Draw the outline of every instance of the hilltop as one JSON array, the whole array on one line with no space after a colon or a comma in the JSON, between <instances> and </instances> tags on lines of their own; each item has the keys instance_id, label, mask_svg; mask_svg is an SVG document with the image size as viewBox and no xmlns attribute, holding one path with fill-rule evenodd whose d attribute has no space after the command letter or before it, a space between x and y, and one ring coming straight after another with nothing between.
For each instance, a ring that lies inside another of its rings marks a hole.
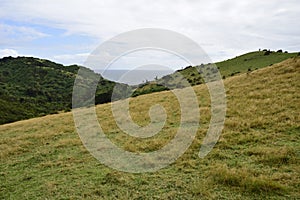
<instances>
[{"instance_id":1,"label":"hilltop","mask_svg":"<svg viewBox=\"0 0 300 200\"><path fill-rule=\"evenodd\" d=\"M0 199L39 199L47 197L51 199L167 199L297 199L300 195L300 179L299 172L300 158L299 127L300 97L300 58L296 57L265 68L224 79L227 98L227 112L224 130L217 144L207 157L200 159L198 155L202 140L207 131L210 118L210 101L209 94L205 85L193 86L198 97L201 116L201 123L194 141L188 150L176 162L162 170L153 173L135 174L123 173L109 168L101 164L87 152L75 130L72 113L65 113L47 116L13 123L0 126ZM178 129L180 117L180 108L175 96L170 90L156 93L139 96L130 99L130 110L133 120L141 126L146 125L150 120L148 113L150 106L158 103L165 107L168 118L166 124L160 133L148 139L140 139L128 136L118 128L110 110L111 103L97 105L98 120L109 139L123 149L133 152L147 152L159 149L169 142Z\"/></svg>"},{"instance_id":2,"label":"hilltop","mask_svg":"<svg viewBox=\"0 0 300 200\"><path fill-rule=\"evenodd\" d=\"M214 63L218 69L223 79L239 74L249 72L265 67L278 63L289 58L297 56L297 53L292 53L284 52L281 50L275 51L266 50L250 52L225 61L219 62ZM184 69L178 70L172 74L163 77L155 81L152 81L145 84L141 84L135 92L133 96L137 96L141 94L146 94L157 91L161 91L175 88L182 87L182 76L186 79L191 86L198 85L204 83L202 75L208 76L214 74L210 70L212 64L210 63L193 66L188 66ZM201 73L203 69L207 71L205 74Z\"/></svg>"}]
</instances>

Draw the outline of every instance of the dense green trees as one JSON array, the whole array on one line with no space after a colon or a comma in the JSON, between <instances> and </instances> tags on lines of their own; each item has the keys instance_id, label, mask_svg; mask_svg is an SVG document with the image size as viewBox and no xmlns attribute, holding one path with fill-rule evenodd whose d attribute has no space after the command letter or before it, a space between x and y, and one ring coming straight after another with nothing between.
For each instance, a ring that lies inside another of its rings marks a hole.
<instances>
[{"instance_id":1,"label":"dense green trees","mask_svg":"<svg viewBox=\"0 0 300 200\"><path fill-rule=\"evenodd\" d=\"M0 59L0 124L7 123L39 116L55 113L59 111L69 111L72 106L72 93L74 81L79 67L78 65L65 66L46 60L29 57L20 57L16 58L8 57ZM115 83L101 78L99 86L97 87L96 98L95 96L96 103L102 103L109 102L113 87L114 87Z\"/></svg>"}]
</instances>

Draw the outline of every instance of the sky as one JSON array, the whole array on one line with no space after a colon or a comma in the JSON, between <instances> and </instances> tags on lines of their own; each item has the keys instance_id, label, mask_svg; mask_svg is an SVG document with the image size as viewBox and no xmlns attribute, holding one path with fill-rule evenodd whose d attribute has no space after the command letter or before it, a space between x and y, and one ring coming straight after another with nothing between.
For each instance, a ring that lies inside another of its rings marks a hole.
<instances>
[{"instance_id":1,"label":"sky","mask_svg":"<svg viewBox=\"0 0 300 200\"><path fill-rule=\"evenodd\" d=\"M24 1L14 0L0 0L0 57L9 56L31 56L48 59L63 64L83 64L92 51L104 42L121 33L142 28L161 28L177 32L184 35L199 44L213 62L228 59L247 52L262 49L276 50L281 49L291 52L300 52L300 0L238 0L217 0L213 1L199 0L162 0L158 1L136 0L92 0L88 1L78 0L67 0L63 1L55 0L28 0ZM176 63L173 68L179 68L185 63ZM118 68L127 68L121 63Z\"/></svg>"}]
</instances>

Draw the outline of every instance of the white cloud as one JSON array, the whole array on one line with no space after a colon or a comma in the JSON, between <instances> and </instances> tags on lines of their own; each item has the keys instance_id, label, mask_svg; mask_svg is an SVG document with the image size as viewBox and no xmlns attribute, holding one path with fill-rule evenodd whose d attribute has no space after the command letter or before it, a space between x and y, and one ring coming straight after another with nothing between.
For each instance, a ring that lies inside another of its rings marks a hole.
<instances>
[{"instance_id":1,"label":"white cloud","mask_svg":"<svg viewBox=\"0 0 300 200\"><path fill-rule=\"evenodd\" d=\"M12 57L24 56L29 57L34 57L33 55L29 54L22 54L17 51L18 50L12 49L0 49L0 58L11 56Z\"/></svg>"},{"instance_id":2,"label":"white cloud","mask_svg":"<svg viewBox=\"0 0 300 200\"><path fill-rule=\"evenodd\" d=\"M16 50L12 49L0 49L0 58L6 57L10 56L15 57L19 56L18 52Z\"/></svg>"},{"instance_id":3,"label":"white cloud","mask_svg":"<svg viewBox=\"0 0 300 200\"><path fill-rule=\"evenodd\" d=\"M300 5L298 0L274 0L270 1L252 0L242 0L238 1L234 0L215 1L191 0L166 0L150 2L147 0L133 0L129 1L117 0L86 1L80 0L65 1L53 0L46 0L42 2L35 0L22 1L12 0L2 0L0 7L0 18L35 23L58 28L66 29L66 34L84 34L104 40L112 37L122 32L140 28L151 27L169 29L186 35L200 44L214 60L228 58L243 52L260 48L290 48L289 51L299 51L300 45L300 28L299 24L300 16Z\"/></svg>"},{"instance_id":4,"label":"white cloud","mask_svg":"<svg viewBox=\"0 0 300 200\"><path fill-rule=\"evenodd\" d=\"M22 26L17 26L4 24L0 24L0 45L15 44L22 42L30 41L36 39L48 36L47 34L40 32L34 29L34 28Z\"/></svg>"},{"instance_id":5,"label":"white cloud","mask_svg":"<svg viewBox=\"0 0 300 200\"><path fill-rule=\"evenodd\" d=\"M83 63L86 60L90 53L80 53L76 54L69 54L57 55L53 56L53 60L57 62L63 63L67 65L75 64L79 64L79 65Z\"/></svg>"}]
</instances>

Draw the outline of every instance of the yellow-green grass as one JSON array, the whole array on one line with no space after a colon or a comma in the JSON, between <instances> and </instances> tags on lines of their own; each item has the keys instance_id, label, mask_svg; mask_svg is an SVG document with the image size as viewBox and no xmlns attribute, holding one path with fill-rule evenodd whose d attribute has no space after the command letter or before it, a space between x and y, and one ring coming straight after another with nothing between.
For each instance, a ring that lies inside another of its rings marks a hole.
<instances>
[{"instance_id":1,"label":"yellow-green grass","mask_svg":"<svg viewBox=\"0 0 300 200\"><path fill-rule=\"evenodd\" d=\"M298 53L294 53L267 51L254 51L238 56L234 58L214 63L219 70L220 74L223 79L239 74L245 73L257 70L283 61L289 58L296 57ZM147 84L142 84L134 91L133 96L136 96L166 90L166 86L169 89L176 88L185 87L186 83L182 80L183 76L186 81L193 86L205 83L204 82L203 77L207 77L216 78L216 72L214 72L214 67L210 64L202 64L194 67L190 66L183 69L177 71L172 74L165 76L160 79L146 83Z\"/></svg>"},{"instance_id":2,"label":"yellow-green grass","mask_svg":"<svg viewBox=\"0 0 300 200\"><path fill-rule=\"evenodd\" d=\"M300 198L300 171L299 166L300 146L299 142L300 124L300 58L298 57L253 72L232 77L224 80L227 97L227 112L224 130L218 142L212 151L204 159L197 157L202 140L206 133L210 116L210 103L208 91L204 84L194 87L198 97L201 116L201 123L194 141L188 150L176 162L165 168L154 173L132 174L113 170L103 165L88 153L82 144L75 130L72 113L65 113L27 120L0 126L0 199L154 199L295 199ZM179 104L171 91L166 91L137 97L130 99L130 109L133 120L142 126L150 122L148 114L149 108L156 103L162 104L167 112L167 122L162 131L152 138L142 139L133 138L120 131L113 118L110 104L97 105L97 112L101 126L109 138L115 143L126 150L134 152L147 152L159 149L171 139L178 129L180 116Z\"/></svg>"}]
</instances>

